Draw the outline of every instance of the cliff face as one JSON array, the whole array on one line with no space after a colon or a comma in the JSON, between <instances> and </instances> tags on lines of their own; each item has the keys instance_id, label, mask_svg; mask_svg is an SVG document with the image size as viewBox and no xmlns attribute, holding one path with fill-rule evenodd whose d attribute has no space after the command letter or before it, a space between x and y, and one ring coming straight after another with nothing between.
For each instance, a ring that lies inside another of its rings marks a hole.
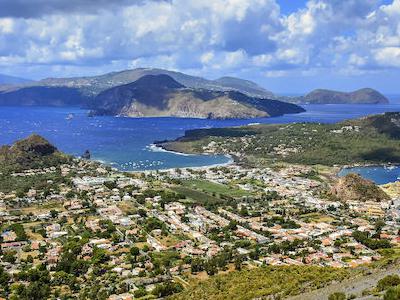
<instances>
[{"instance_id":1,"label":"cliff face","mask_svg":"<svg viewBox=\"0 0 400 300\"><path fill-rule=\"evenodd\" d=\"M283 102L263 99L253 98L238 92L228 91L215 91L200 89L187 88L167 75L149 75L143 77L132 83L112 88L101 93L95 98L92 104L92 109L95 114L115 115L133 117L146 117L167 116L201 118L245 118L264 117L280 115L288 113L296 113L304 111L301 107Z\"/></svg>"},{"instance_id":2,"label":"cliff face","mask_svg":"<svg viewBox=\"0 0 400 300\"><path fill-rule=\"evenodd\" d=\"M372 104L387 103L389 102L387 98L377 91L369 88L366 88L351 92L348 93L321 89L315 90L303 97L302 98L302 102L317 104Z\"/></svg>"},{"instance_id":3,"label":"cliff face","mask_svg":"<svg viewBox=\"0 0 400 300\"><path fill-rule=\"evenodd\" d=\"M377 202L386 201L390 199L388 195L371 181L364 179L358 174L349 174L337 180L331 191L333 195L334 195L344 202L351 201L372 201Z\"/></svg>"}]
</instances>

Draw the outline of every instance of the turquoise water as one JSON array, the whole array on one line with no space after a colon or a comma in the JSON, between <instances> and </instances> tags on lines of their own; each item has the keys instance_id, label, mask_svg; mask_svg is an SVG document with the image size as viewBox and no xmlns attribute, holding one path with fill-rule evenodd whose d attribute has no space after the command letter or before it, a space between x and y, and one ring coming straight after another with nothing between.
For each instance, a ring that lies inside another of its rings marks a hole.
<instances>
[{"instance_id":1,"label":"turquoise water","mask_svg":"<svg viewBox=\"0 0 400 300\"><path fill-rule=\"evenodd\" d=\"M24 107L0 107L0 144L9 144L32 133L37 133L42 135L64 152L74 155L81 155L87 148L91 151L93 158L112 165L122 170L139 170L160 169L182 167L194 167L226 163L230 159L224 156L192 155L188 156L160 151L151 147L152 143L157 140L174 139L184 134L185 130L199 128L223 127L245 125L251 123L277 123L312 122L331 123L377 113L381 113L389 111L400 111L400 104L391 104L387 105L305 105L306 112L299 114L278 117L241 120L213 120L170 118L129 118L107 117L88 117L86 111L74 108ZM67 120L68 114L73 114L73 118Z\"/></svg>"},{"instance_id":2,"label":"turquoise water","mask_svg":"<svg viewBox=\"0 0 400 300\"><path fill-rule=\"evenodd\" d=\"M340 176L344 176L350 173L355 173L378 184L384 184L394 182L400 180L400 166L367 166L365 167L359 167L345 168L340 171L338 175Z\"/></svg>"}]
</instances>

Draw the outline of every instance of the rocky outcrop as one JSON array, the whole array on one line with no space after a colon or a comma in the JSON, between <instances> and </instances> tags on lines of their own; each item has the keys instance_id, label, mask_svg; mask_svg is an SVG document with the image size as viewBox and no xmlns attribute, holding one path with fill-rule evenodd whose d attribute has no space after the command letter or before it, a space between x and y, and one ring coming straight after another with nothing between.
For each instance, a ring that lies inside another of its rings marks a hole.
<instances>
[{"instance_id":1,"label":"rocky outcrop","mask_svg":"<svg viewBox=\"0 0 400 300\"><path fill-rule=\"evenodd\" d=\"M5 145L0 148L0 172L5 173L45 167L55 166L69 161L70 157L58 151L56 147L51 144L45 139L39 135L33 134L27 138L17 141L12 146Z\"/></svg>"},{"instance_id":2,"label":"rocky outcrop","mask_svg":"<svg viewBox=\"0 0 400 300\"><path fill-rule=\"evenodd\" d=\"M390 200L389 196L381 189L372 182L363 178L357 174L349 174L345 176L338 179L336 183L332 186L331 193L335 196L341 201L345 202L352 201L362 201L360 202L371 201L378 202Z\"/></svg>"}]
</instances>

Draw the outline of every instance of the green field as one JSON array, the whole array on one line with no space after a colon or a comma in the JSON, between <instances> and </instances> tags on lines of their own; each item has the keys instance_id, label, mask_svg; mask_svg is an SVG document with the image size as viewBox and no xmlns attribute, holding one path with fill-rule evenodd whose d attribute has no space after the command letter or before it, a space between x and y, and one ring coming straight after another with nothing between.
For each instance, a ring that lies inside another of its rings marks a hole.
<instances>
[{"instance_id":1,"label":"green field","mask_svg":"<svg viewBox=\"0 0 400 300\"><path fill-rule=\"evenodd\" d=\"M218 198L206 193L190 188L182 186L177 186L172 188L172 190L178 193L186 196L189 200L190 201L197 204L208 205L220 205L225 203L225 200L221 199Z\"/></svg>"},{"instance_id":2,"label":"green field","mask_svg":"<svg viewBox=\"0 0 400 300\"><path fill-rule=\"evenodd\" d=\"M229 196L235 198L236 198L247 196L251 195L247 192L238 188L238 187L221 184L212 182L205 180L185 180L181 182L183 186L189 187L193 189L200 190L207 193L223 195Z\"/></svg>"}]
</instances>

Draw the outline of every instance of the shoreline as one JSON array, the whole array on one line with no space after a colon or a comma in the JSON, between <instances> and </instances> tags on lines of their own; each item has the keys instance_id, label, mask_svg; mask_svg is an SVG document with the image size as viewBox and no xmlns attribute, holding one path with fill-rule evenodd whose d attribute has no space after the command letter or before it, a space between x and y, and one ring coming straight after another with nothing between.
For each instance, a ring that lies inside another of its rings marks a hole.
<instances>
[{"instance_id":1,"label":"shoreline","mask_svg":"<svg viewBox=\"0 0 400 300\"><path fill-rule=\"evenodd\" d=\"M209 165L200 166L188 167L181 167L169 168L161 169L163 168L158 169L148 170L138 170L126 171L122 171L120 172L135 173L146 173L146 174L154 172L169 172L173 171L177 169L183 169L202 170L206 170L211 168L220 167L224 167L234 165L235 163L234 159L229 155L225 156L229 157L229 161L225 163L220 163Z\"/></svg>"},{"instance_id":2,"label":"shoreline","mask_svg":"<svg viewBox=\"0 0 400 300\"><path fill-rule=\"evenodd\" d=\"M189 167L191 166L176 167L162 168L143 170L122 170L116 167L117 163L113 162L109 162L101 159L92 159L90 160L101 164L102 165L117 169L119 172L136 173L148 173L160 171L171 171L177 169L188 169L199 170L212 168L217 167L229 166L235 163L235 159L231 155L227 154L219 154L225 157L229 160L223 163L216 163L207 165L197 166ZM153 143L145 147L150 151L157 152L163 152L183 156L215 156L215 154L206 153L202 154L192 154L180 152L164 149L164 148Z\"/></svg>"}]
</instances>

